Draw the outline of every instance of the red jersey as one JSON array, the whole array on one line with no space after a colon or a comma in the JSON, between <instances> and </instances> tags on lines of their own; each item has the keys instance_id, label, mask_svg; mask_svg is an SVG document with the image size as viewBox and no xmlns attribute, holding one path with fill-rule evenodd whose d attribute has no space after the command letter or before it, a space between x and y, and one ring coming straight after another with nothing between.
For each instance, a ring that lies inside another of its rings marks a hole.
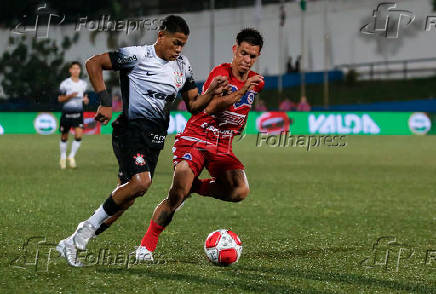
<instances>
[{"instance_id":1,"label":"red jersey","mask_svg":"<svg viewBox=\"0 0 436 294\"><path fill-rule=\"evenodd\" d=\"M215 144L219 143L226 144L232 141L233 136L241 133L245 126L249 112L256 96L264 87L264 82L256 86L253 90L247 91L243 97L225 110L221 112L213 114L209 114L203 111L192 116L188 121L184 130L179 136L182 139L193 141L197 141L205 143ZM232 93L244 87L245 82L238 80L232 73L231 64L227 63L223 63L212 70L203 86L203 94L207 90L214 77L219 76L226 76L232 88ZM250 70L248 78L258 74Z\"/></svg>"}]
</instances>

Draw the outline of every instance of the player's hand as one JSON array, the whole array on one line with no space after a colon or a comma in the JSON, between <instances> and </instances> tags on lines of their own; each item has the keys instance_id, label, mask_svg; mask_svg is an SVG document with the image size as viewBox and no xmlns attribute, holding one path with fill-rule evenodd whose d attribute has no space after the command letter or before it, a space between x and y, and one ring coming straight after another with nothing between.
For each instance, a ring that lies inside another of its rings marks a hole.
<instances>
[{"instance_id":1,"label":"player's hand","mask_svg":"<svg viewBox=\"0 0 436 294\"><path fill-rule=\"evenodd\" d=\"M212 81L209 86L208 91L213 95L221 95L223 89L228 87L228 80L226 76L216 76Z\"/></svg>"},{"instance_id":2,"label":"player's hand","mask_svg":"<svg viewBox=\"0 0 436 294\"><path fill-rule=\"evenodd\" d=\"M78 92L74 92L69 95L71 99L72 98L78 96Z\"/></svg>"},{"instance_id":3,"label":"player's hand","mask_svg":"<svg viewBox=\"0 0 436 294\"><path fill-rule=\"evenodd\" d=\"M256 75L247 79L247 80L244 85L244 86L247 90L253 90L254 87L264 82L264 77L260 75Z\"/></svg>"},{"instance_id":4,"label":"player's hand","mask_svg":"<svg viewBox=\"0 0 436 294\"><path fill-rule=\"evenodd\" d=\"M100 122L104 124L105 125L111 120L112 116L112 108L110 105L109 107L99 106L97 110L96 114L94 118L95 120Z\"/></svg>"},{"instance_id":5,"label":"player's hand","mask_svg":"<svg viewBox=\"0 0 436 294\"><path fill-rule=\"evenodd\" d=\"M89 99L87 95L86 94L83 98L83 103L86 105L90 104L89 103Z\"/></svg>"},{"instance_id":6,"label":"player's hand","mask_svg":"<svg viewBox=\"0 0 436 294\"><path fill-rule=\"evenodd\" d=\"M232 93L232 86L228 84L226 87L220 87L220 93L217 95L221 95L223 96L228 95Z\"/></svg>"}]
</instances>

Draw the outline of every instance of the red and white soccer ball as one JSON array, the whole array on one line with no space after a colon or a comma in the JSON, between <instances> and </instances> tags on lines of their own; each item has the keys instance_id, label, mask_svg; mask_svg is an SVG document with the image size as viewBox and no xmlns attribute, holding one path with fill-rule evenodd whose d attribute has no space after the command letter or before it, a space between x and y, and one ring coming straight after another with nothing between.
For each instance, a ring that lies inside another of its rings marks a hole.
<instances>
[{"instance_id":1,"label":"red and white soccer ball","mask_svg":"<svg viewBox=\"0 0 436 294\"><path fill-rule=\"evenodd\" d=\"M219 265L223 265L227 266L238 261L242 252L242 243L237 234L229 230L219 229L209 234L205 241L204 248L206 254L209 260L215 264Z\"/></svg>"}]
</instances>

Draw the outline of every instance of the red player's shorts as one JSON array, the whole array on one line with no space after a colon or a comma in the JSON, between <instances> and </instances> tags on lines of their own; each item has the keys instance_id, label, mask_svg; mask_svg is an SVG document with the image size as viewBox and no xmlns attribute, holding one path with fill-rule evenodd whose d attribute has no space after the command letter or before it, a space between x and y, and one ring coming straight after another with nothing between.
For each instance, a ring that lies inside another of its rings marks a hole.
<instances>
[{"instance_id":1,"label":"red player's shorts","mask_svg":"<svg viewBox=\"0 0 436 294\"><path fill-rule=\"evenodd\" d=\"M194 173L195 177L199 176L204 167L207 169L212 177L216 177L221 173L228 170L244 169L244 165L239 161L233 152L224 146L219 146L211 144L206 144L196 141L186 140L179 137L176 141L173 148L173 162L174 166L184 160L188 163L191 169Z\"/></svg>"}]
</instances>

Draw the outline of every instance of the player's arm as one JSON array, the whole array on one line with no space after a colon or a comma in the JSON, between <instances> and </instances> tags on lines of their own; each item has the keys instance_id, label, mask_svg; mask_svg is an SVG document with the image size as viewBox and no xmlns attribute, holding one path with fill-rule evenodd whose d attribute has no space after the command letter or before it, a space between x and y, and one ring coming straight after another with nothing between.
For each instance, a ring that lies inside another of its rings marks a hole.
<instances>
[{"instance_id":1,"label":"player's arm","mask_svg":"<svg viewBox=\"0 0 436 294\"><path fill-rule=\"evenodd\" d=\"M186 104L188 111L192 113L196 113L202 111L206 107L213 97L217 95L221 95L224 89L226 89L228 85L228 81L226 76L216 76L212 81L207 91L201 95L199 95L198 88L195 86L186 91L182 91L182 96Z\"/></svg>"},{"instance_id":2,"label":"player's arm","mask_svg":"<svg viewBox=\"0 0 436 294\"><path fill-rule=\"evenodd\" d=\"M255 75L247 79L247 80L242 88L228 95L214 97L210 102L205 109L206 112L211 114L214 113L224 111L224 110L238 101L245 95L247 91L252 90L256 86L263 82L263 77L259 75Z\"/></svg>"},{"instance_id":3,"label":"player's arm","mask_svg":"<svg viewBox=\"0 0 436 294\"><path fill-rule=\"evenodd\" d=\"M62 103L67 101L76 96L77 96L77 94L79 93L75 92L73 93L72 93L68 95L64 94L60 94L58 97L58 101Z\"/></svg>"},{"instance_id":4,"label":"player's arm","mask_svg":"<svg viewBox=\"0 0 436 294\"><path fill-rule=\"evenodd\" d=\"M103 70L112 70L112 64L111 59L108 52L100 55L95 55L90 58L86 61L86 68L92 85L100 100L100 105L98 108L95 118L95 120L102 122L103 124L107 124L111 120L112 116L112 99L111 95L107 92L105 84L103 78Z\"/></svg>"}]
</instances>

